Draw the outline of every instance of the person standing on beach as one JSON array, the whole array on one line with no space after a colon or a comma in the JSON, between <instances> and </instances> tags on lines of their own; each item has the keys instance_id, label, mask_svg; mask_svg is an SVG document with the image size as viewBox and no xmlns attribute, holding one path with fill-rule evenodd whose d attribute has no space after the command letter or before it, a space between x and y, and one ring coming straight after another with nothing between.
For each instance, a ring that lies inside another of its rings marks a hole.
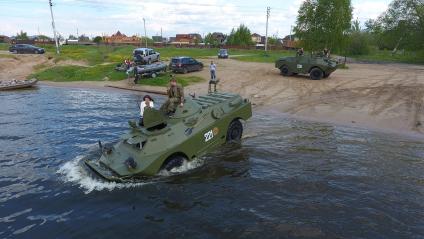
<instances>
[{"instance_id":1,"label":"person standing on beach","mask_svg":"<svg viewBox=\"0 0 424 239\"><path fill-rule=\"evenodd\" d=\"M211 63L209 67L210 68L210 72L211 78L209 82L209 86L208 91L210 93L212 92L211 85L214 85L214 92L216 92L216 86L218 82L218 80L216 78L216 66L212 60Z\"/></svg>"},{"instance_id":2,"label":"person standing on beach","mask_svg":"<svg viewBox=\"0 0 424 239\"><path fill-rule=\"evenodd\" d=\"M211 63L209 67L210 69L211 79L212 81L216 80L216 66L212 60Z\"/></svg>"}]
</instances>

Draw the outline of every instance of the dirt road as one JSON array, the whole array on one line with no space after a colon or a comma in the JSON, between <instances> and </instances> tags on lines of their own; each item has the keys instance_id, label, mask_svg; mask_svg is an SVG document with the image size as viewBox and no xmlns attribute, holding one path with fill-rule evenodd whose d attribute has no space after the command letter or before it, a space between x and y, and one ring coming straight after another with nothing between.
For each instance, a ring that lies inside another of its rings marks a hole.
<instances>
[{"instance_id":1,"label":"dirt road","mask_svg":"<svg viewBox=\"0 0 424 239\"><path fill-rule=\"evenodd\" d=\"M349 64L349 69L336 71L328 79L313 81L306 76L282 77L272 63L250 63L227 59L213 59L217 65L217 75L220 80L218 90L236 92L250 99L256 108L266 108L276 111L308 119L369 127L402 132L424 133L424 66L397 64ZM23 78L33 71L33 67L42 63L46 65L54 64L43 55L20 55L13 58L0 58L0 80L16 79ZM61 83L48 83L63 86L73 86L101 87L105 84L114 84L120 86L128 85L126 80L119 82L83 82ZM187 87L185 92L201 94L207 92L207 81ZM205 59L205 69L201 72L189 73L209 79L208 65L210 61ZM85 64L82 62L62 62L58 64ZM146 88L157 90L154 86Z\"/></svg>"},{"instance_id":2,"label":"dirt road","mask_svg":"<svg viewBox=\"0 0 424 239\"><path fill-rule=\"evenodd\" d=\"M424 130L424 66L396 64L350 64L349 69L336 71L330 78L318 81L311 80L306 76L284 77L280 75L278 70L274 68L273 64L265 63L249 63L232 60L216 60L218 77L221 81L219 86L220 90L237 92L251 99L254 104L259 107L267 107L282 112L310 119L379 128L395 131L410 131L422 134ZM204 83L191 86L186 90L202 93L208 89ZM207 69L202 72L194 73L207 79L210 77Z\"/></svg>"}]
</instances>

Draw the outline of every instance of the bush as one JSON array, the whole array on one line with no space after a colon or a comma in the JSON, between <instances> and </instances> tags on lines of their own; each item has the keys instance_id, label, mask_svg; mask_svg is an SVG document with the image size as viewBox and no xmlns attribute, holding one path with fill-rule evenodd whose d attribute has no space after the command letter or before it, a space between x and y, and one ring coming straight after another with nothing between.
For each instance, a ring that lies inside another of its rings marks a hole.
<instances>
[{"instance_id":1,"label":"bush","mask_svg":"<svg viewBox=\"0 0 424 239\"><path fill-rule=\"evenodd\" d=\"M348 55L366 55L370 53L369 41L368 37L366 33L360 32L355 32L350 35L349 42L349 44L347 50Z\"/></svg>"}]
</instances>

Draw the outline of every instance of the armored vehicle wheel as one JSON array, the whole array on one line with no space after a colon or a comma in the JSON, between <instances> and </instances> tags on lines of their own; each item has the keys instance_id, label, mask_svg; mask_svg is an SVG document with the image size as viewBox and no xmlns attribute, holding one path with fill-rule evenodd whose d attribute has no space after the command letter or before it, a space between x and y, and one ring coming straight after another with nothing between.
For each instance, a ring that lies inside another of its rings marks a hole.
<instances>
[{"instance_id":1,"label":"armored vehicle wheel","mask_svg":"<svg viewBox=\"0 0 424 239\"><path fill-rule=\"evenodd\" d=\"M284 76L290 76L294 74L289 70L289 69L288 67L284 65L284 67L283 65L280 69L281 74Z\"/></svg>"},{"instance_id":2,"label":"armored vehicle wheel","mask_svg":"<svg viewBox=\"0 0 424 239\"><path fill-rule=\"evenodd\" d=\"M236 119L231 122L228 128L226 141L229 142L236 141L240 141L243 133L243 128L242 123L238 120Z\"/></svg>"},{"instance_id":3,"label":"armored vehicle wheel","mask_svg":"<svg viewBox=\"0 0 424 239\"><path fill-rule=\"evenodd\" d=\"M162 166L162 169L165 169L166 171L170 171L175 168L181 167L183 164L187 159L186 157L182 155L177 154L172 156L171 156L166 160Z\"/></svg>"},{"instance_id":4,"label":"armored vehicle wheel","mask_svg":"<svg viewBox=\"0 0 424 239\"><path fill-rule=\"evenodd\" d=\"M188 69L187 68L183 68L183 74L187 74L188 73Z\"/></svg>"},{"instance_id":5,"label":"armored vehicle wheel","mask_svg":"<svg viewBox=\"0 0 424 239\"><path fill-rule=\"evenodd\" d=\"M313 68L310 72L310 78L314 80L319 80L323 78L324 74L322 70L318 68Z\"/></svg>"}]
</instances>

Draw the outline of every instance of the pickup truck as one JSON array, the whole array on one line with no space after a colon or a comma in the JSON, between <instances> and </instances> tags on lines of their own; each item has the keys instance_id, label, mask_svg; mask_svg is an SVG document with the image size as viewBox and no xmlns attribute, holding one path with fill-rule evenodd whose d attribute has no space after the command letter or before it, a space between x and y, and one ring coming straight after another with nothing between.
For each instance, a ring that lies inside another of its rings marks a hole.
<instances>
[{"instance_id":1,"label":"pickup truck","mask_svg":"<svg viewBox=\"0 0 424 239\"><path fill-rule=\"evenodd\" d=\"M153 62L159 61L160 57L160 53L156 52L152 49L148 48L135 48L133 52L133 58L135 63L139 65L142 64L150 64Z\"/></svg>"}]
</instances>

